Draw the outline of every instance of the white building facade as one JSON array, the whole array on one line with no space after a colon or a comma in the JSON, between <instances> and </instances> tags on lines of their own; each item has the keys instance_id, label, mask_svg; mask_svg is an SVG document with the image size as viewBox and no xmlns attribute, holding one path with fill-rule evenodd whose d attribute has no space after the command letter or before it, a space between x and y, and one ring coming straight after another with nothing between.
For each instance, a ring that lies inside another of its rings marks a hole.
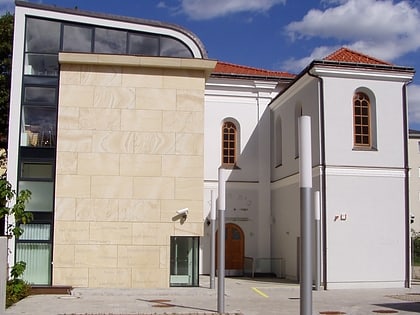
<instances>
[{"instance_id":1,"label":"white building facade","mask_svg":"<svg viewBox=\"0 0 420 315\"><path fill-rule=\"evenodd\" d=\"M26 233L20 240L11 240L10 264L23 259L29 264L25 278L34 284L91 287L143 287L198 286L198 273L209 274L211 237L209 215L217 197L219 167L230 171L226 192L226 269L228 275L241 275L248 271L299 280L300 246L298 116L309 115L312 123L313 190L320 193L321 224L322 236L320 243L314 245L321 253L320 275L325 288L372 287L403 287L410 283L406 86L415 74L412 68L398 67L344 48L322 60L313 62L298 76L209 60L202 43L193 33L176 26L157 22L96 14L17 1L10 117L8 179L18 190L28 188L34 193L27 209L34 212L35 220L24 228Z\"/></svg>"}]
</instances>

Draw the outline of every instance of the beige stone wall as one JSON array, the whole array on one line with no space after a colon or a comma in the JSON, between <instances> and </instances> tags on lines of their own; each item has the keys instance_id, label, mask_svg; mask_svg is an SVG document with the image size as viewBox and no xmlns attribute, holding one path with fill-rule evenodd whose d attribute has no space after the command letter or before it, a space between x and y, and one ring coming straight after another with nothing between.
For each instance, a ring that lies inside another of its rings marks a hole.
<instances>
[{"instance_id":1,"label":"beige stone wall","mask_svg":"<svg viewBox=\"0 0 420 315\"><path fill-rule=\"evenodd\" d=\"M192 60L165 58L63 54L60 58L61 66L58 123L56 192L54 239L53 283L83 287L167 287L169 283L170 236L200 236L203 232L203 123L204 93L206 73L215 64L207 60ZM190 209L187 220L183 224L175 218L176 210L185 207Z\"/></svg>"}]
</instances>

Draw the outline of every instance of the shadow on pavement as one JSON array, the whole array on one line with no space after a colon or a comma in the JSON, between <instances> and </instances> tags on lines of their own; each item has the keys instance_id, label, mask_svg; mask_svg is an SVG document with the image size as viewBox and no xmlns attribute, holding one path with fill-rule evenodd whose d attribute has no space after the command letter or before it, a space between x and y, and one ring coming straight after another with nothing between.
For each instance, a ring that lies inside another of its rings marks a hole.
<instances>
[{"instance_id":1,"label":"shadow on pavement","mask_svg":"<svg viewBox=\"0 0 420 315\"><path fill-rule=\"evenodd\" d=\"M418 302L405 302L401 303L392 303L374 304L377 306L400 311L411 312L416 313L420 313L420 303Z\"/></svg>"}]
</instances>

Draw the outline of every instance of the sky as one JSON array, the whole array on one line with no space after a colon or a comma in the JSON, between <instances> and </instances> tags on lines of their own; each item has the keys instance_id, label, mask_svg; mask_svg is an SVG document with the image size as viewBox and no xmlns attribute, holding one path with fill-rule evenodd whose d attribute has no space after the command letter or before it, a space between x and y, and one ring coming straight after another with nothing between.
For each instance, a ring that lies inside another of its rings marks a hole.
<instances>
[{"instance_id":1,"label":"sky","mask_svg":"<svg viewBox=\"0 0 420 315\"><path fill-rule=\"evenodd\" d=\"M420 0L292 0L103 0L29 0L32 2L103 13L148 19L177 24L188 29L197 35L206 47L209 58L257 68L282 71L298 74L314 59L321 59L343 46L400 66L414 67L419 72L408 87L409 128L420 130ZM0 14L14 11L14 0L0 0Z\"/></svg>"}]
</instances>

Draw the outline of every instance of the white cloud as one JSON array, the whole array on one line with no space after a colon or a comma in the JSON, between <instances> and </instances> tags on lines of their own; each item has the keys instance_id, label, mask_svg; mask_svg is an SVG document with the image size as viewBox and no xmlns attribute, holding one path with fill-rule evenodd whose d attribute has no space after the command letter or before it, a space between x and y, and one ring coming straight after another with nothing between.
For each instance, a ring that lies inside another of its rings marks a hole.
<instances>
[{"instance_id":1,"label":"white cloud","mask_svg":"<svg viewBox=\"0 0 420 315\"><path fill-rule=\"evenodd\" d=\"M420 85L417 85L413 84L408 86L408 112L410 127L411 125L415 126L415 128L420 130Z\"/></svg>"},{"instance_id":2,"label":"white cloud","mask_svg":"<svg viewBox=\"0 0 420 315\"><path fill-rule=\"evenodd\" d=\"M196 20L203 20L210 19L240 12L265 12L269 10L274 6L278 4L284 4L287 0L210 0L181 0L181 6L180 10L190 18Z\"/></svg>"},{"instance_id":3,"label":"white cloud","mask_svg":"<svg viewBox=\"0 0 420 315\"><path fill-rule=\"evenodd\" d=\"M407 1L396 2L389 0L382 1L368 0L323 0L324 4L336 5L323 10L312 9L304 16L302 20L293 22L286 26L286 31L292 40L300 40L314 38L331 39L339 42L343 45L387 61L391 61L409 52L413 52L420 48L420 14L417 8L413 6Z\"/></svg>"}]
</instances>

